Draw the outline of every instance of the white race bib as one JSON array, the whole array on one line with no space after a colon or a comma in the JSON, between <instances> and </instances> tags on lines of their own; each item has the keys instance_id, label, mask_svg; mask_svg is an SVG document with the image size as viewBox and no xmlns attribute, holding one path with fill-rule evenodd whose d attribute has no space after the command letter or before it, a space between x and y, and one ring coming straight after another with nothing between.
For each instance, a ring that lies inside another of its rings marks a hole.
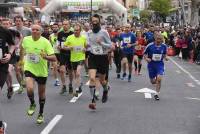
<instances>
[{"instance_id":1,"label":"white race bib","mask_svg":"<svg viewBox=\"0 0 200 134\"><path fill-rule=\"evenodd\" d=\"M93 54L97 54L98 55L103 54L103 50L102 46L92 46L92 50Z\"/></svg>"},{"instance_id":2,"label":"white race bib","mask_svg":"<svg viewBox=\"0 0 200 134\"><path fill-rule=\"evenodd\" d=\"M39 55L33 54L27 54L27 56L26 56L28 61L34 63L39 63L40 59Z\"/></svg>"},{"instance_id":3,"label":"white race bib","mask_svg":"<svg viewBox=\"0 0 200 134\"><path fill-rule=\"evenodd\" d=\"M74 52L82 52L83 48L82 46L74 46L73 49Z\"/></svg>"},{"instance_id":4,"label":"white race bib","mask_svg":"<svg viewBox=\"0 0 200 134\"><path fill-rule=\"evenodd\" d=\"M125 38L124 39L124 43L130 44L131 42L131 38L129 37Z\"/></svg>"},{"instance_id":5,"label":"white race bib","mask_svg":"<svg viewBox=\"0 0 200 134\"><path fill-rule=\"evenodd\" d=\"M15 54L18 56L20 56L20 49L18 48L15 50Z\"/></svg>"},{"instance_id":6,"label":"white race bib","mask_svg":"<svg viewBox=\"0 0 200 134\"><path fill-rule=\"evenodd\" d=\"M135 48L135 50L142 50L142 46L140 45L136 45Z\"/></svg>"},{"instance_id":7,"label":"white race bib","mask_svg":"<svg viewBox=\"0 0 200 134\"><path fill-rule=\"evenodd\" d=\"M1 48L0 49L0 59L4 58L3 57L3 52Z\"/></svg>"},{"instance_id":8,"label":"white race bib","mask_svg":"<svg viewBox=\"0 0 200 134\"><path fill-rule=\"evenodd\" d=\"M153 54L152 59L154 61L161 61L162 57L162 54Z\"/></svg>"}]
</instances>

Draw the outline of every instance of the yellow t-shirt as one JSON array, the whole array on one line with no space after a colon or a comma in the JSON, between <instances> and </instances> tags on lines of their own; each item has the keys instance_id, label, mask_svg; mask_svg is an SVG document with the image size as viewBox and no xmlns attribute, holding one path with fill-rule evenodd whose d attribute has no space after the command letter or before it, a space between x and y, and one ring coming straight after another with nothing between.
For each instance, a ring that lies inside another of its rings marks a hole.
<instances>
[{"instance_id":1,"label":"yellow t-shirt","mask_svg":"<svg viewBox=\"0 0 200 134\"><path fill-rule=\"evenodd\" d=\"M42 50L48 55L50 55L54 54L54 51L50 43L46 38L42 37L40 37L40 39L36 41L33 40L31 35L26 37L25 36L22 42L22 47L24 48L25 54L24 71L29 71L37 77L47 77L48 75L48 71L47 60L43 59L40 54Z\"/></svg>"},{"instance_id":2,"label":"yellow t-shirt","mask_svg":"<svg viewBox=\"0 0 200 134\"><path fill-rule=\"evenodd\" d=\"M75 37L74 34L69 36L68 37L65 43L64 42L65 46L69 47L73 47L72 51L71 49L70 61L72 62L76 62L80 61L85 60L85 52L82 50L85 48L86 44L86 37L82 35L79 36L81 37Z\"/></svg>"}]
</instances>

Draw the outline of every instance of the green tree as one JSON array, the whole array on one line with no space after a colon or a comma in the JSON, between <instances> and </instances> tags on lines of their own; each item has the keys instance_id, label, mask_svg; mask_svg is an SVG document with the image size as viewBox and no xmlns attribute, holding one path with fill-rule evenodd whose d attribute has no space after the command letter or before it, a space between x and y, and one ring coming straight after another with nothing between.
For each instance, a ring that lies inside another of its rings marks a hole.
<instances>
[{"instance_id":1,"label":"green tree","mask_svg":"<svg viewBox=\"0 0 200 134\"><path fill-rule=\"evenodd\" d=\"M145 23L146 22L149 20L150 20L151 16L151 14L149 10L142 10L140 13L140 20Z\"/></svg>"},{"instance_id":2,"label":"green tree","mask_svg":"<svg viewBox=\"0 0 200 134\"><path fill-rule=\"evenodd\" d=\"M152 0L152 2L150 4L149 8L154 11L157 17L159 16L160 17L164 19L167 15L169 15L171 7L172 9L171 4L171 0Z\"/></svg>"}]
</instances>

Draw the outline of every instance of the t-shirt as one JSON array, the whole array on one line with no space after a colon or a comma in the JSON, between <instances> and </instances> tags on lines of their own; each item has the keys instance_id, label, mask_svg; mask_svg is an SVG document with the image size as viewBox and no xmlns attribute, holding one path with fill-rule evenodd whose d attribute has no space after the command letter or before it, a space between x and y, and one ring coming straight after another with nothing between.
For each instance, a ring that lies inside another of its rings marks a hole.
<instances>
[{"instance_id":1,"label":"t-shirt","mask_svg":"<svg viewBox=\"0 0 200 134\"><path fill-rule=\"evenodd\" d=\"M149 32L144 33L144 36L147 42L148 45L149 43L154 42L154 34L153 33L149 31Z\"/></svg>"},{"instance_id":2,"label":"t-shirt","mask_svg":"<svg viewBox=\"0 0 200 134\"><path fill-rule=\"evenodd\" d=\"M63 47L64 45L65 40L66 42L67 37L73 34L74 33L70 31L66 32L64 32L63 30L59 32L58 35L58 41L60 46ZM61 53L70 54L70 51L62 50L60 51Z\"/></svg>"},{"instance_id":3,"label":"t-shirt","mask_svg":"<svg viewBox=\"0 0 200 134\"><path fill-rule=\"evenodd\" d=\"M60 53L60 52L57 47L59 44L58 39L57 41L57 37L53 32L50 36L50 41L54 50L54 51L56 54Z\"/></svg>"},{"instance_id":4,"label":"t-shirt","mask_svg":"<svg viewBox=\"0 0 200 134\"><path fill-rule=\"evenodd\" d=\"M39 40L35 41L32 38L32 36L28 36L24 38L22 42L22 47L24 48L25 52L25 58L24 69L25 71L29 71L33 74L38 77L47 77L48 75L48 71L47 60L43 59L40 54L42 50L48 55L50 55L54 54L54 51L49 41L45 38L41 36Z\"/></svg>"},{"instance_id":5,"label":"t-shirt","mask_svg":"<svg viewBox=\"0 0 200 134\"><path fill-rule=\"evenodd\" d=\"M145 55L148 55L148 58L152 59L150 60L152 61L148 64L159 63L163 63L164 54L165 56L167 52L167 46L164 44L162 44L158 46L154 43L150 43L146 48L144 52Z\"/></svg>"},{"instance_id":6,"label":"t-shirt","mask_svg":"<svg viewBox=\"0 0 200 134\"><path fill-rule=\"evenodd\" d=\"M145 48L146 42L145 44L145 40L142 36L141 38L137 38L137 40L138 44L136 45L135 46L135 53L138 55L143 55L143 53Z\"/></svg>"},{"instance_id":7,"label":"t-shirt","mask_svg":"<svg viewBox=\"0 0 200 134\"><path fill-rule=\"evenodd\" d=\"M71 50L70 59L71 62L76 62L80 61L85 60L85 52L83 52L83 50L86 46L87 41L86 37L82 35L79 37L75 37L75 35L72 35L68 36L68 37L65 43L65 46L73 47L73 50Z\"/></svg>"},{"instance_id":8,"label":"t-shirt","mask_svg":"<svg viewBox=\"0 0 200 134\"><path fill-rule=\"evenodd\" d=\"M21 33L23 37L30 36L31 34L31 29L27 27L23 26L21 27L23 28L19 29L15 26L16 27L12 27L10 28L16 30L20 32L20 35Z\"/></svg>"},{"instance_id":9,"label":"t-shirt","mask_svg":"<svg viewBox=\"0 0 200 134\"><path fill-rule=\"evenodd\" d=\"M3 58L5 54L9 52L8 45L14 45L14 41L11 33L6 29L0 26L0 59L1 59ZM4 64L0 63L0 71L4 71L7 72L8 70L8 63Z\"/></svg>"},{"instance_id":10,"label":"t-shirt","mask_svg":"<svg viewBox=\"0 0 200 134\"><path fill-rule=\"evenodd\" d=\"M134 34L130 32L128 33L122 33L120 36L121 42L121 46L123 53L128 54L133 54L134 52L134 48L133 44L136 42L136 38L135 34ZM129 49L127 46L128 44L132 44L132 45Z\"/></svg>"}]
</instances>

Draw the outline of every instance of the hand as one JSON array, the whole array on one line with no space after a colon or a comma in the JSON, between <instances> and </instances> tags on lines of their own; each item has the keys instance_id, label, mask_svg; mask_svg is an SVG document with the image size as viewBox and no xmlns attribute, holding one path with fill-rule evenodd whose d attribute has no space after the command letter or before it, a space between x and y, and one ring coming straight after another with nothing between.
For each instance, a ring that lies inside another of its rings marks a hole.
<instances>
[{"instance_id":1,"label":"hand","mask_svg":"<svg viewBox=\"0 0 200 134\"><path fill-rule=\"evenodd\" d=\"M85 52L86 52L86 48L83 48L82 51Z\"/></svg>"},{"instance_id":2,"label":"hand","mask_svg":"<svg viewBox=\"0 0 200 134\"><path fill-rule=\"evenodd\" d=\"M45 50L41 50L41 53L40 54L43 59L46 59L47 58L47 54L43 51Z\"/></svg>"},{"instance_id":3,"label":"hand","mask_svg":"<svg viewBox=\"0 0 200 134\"><path fill-rule=\"evenodd\" d=\"M97 43L101 45L102 39L103 38L98 37L96 40Z\"/></svg>"},{"instance_id":4,"label":"hand","mask_svg":"<svg viewBox=\"0 0 200 134\"><path fill-rule=\"evenodd\" d=\"M150 58L146 58L146 60L148 63L152 61L151 60Z\"/></svg>"},{"instance_id":5,"label":"hand","mask_svg":"<svg viewBox=\"0 0 200 134\"><path fill-rule=\"evenodd\" d=\"M4 64L9 62L11 58L11 54L9 53L10 54L6 54L5 53L4 58L1 59L0 62Z\"/></svg>"},{"instance_id":6,"label":"hand","mask_svg":"<svg viewBox=\"0 0 200 134\"><path fill-rule=\"evenodd\" d=\"M167 57L164 58L166 59L164 60L169 61L169 58Z\"/></svg>"}]
</instances>

